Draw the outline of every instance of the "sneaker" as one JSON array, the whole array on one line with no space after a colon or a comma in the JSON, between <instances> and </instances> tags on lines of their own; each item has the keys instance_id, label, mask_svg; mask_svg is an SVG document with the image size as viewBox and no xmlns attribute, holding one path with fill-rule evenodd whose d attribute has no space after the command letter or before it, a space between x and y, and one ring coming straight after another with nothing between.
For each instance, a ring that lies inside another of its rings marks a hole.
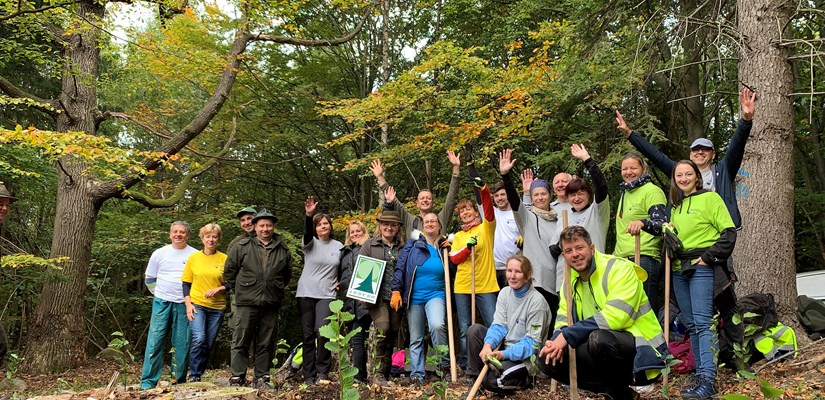
<instances>
[{"instance_id":1,"label":"sneaker","mask_svg":"<svg viewBox=\"0 0 825 400\"><path fill-rule=\"evenodd\" d=\"M243 386L244 380L244 378L239 376L234 376L230 378L229 377L228 386L233 387L238 387Z\"/></svg>"},{"instance_id":2,"label":"sneaker","mask_svg":"<svg viewBox=\"0 0 825 400\"><path fill-rule=\"evenodd\" d=\"M201 382L201 377L197 375L190 375L188 379L188 382Z\"/></svg>"},{"instance_id":3,"label":"sneaker","mask_svg":"<svg viewBox=\"0 0 825 400\"><path fill-rule=\"evenodd\" d=\"M308 377L304 379L304 384L306 384L308 386L313 386L316 384L316 380L315 379L311 377Z\"/></svg>"},{"instance_id":4,"label":"sneaker","mask_svg":"<svg viewBox=\"0 0 825 400\"><path fill-rule=\"evenodd\" d=\"M411 375L408 379L409 381L409 385L411 386L415 386L419 387L424 385L424 381L423 378Z\"/></svg>"},{"instance_id":5,"label":"sneaker","mask_svg":"<svg viewBox=\"0 0 825 400\"><path fill-rule=\"evenodd\" d=\"M682 390L682 397L685 399L709 399L715 396L717 393L714 386L714 382L711 380L701 380L699 384L696 386L687 390Z\"/></svg>"}]
</instances>

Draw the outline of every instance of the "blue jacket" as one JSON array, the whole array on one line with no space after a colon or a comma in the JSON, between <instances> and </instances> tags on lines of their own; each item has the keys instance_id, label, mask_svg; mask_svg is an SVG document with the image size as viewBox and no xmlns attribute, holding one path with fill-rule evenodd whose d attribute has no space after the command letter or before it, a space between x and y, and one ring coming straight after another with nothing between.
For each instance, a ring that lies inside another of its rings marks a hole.
<instances>
[{"instance_id":1,"label":"blue jacket","mask_svg":"<svg viewBox=\"0 0 825 400\"><path fill-rule=\"evenodd\" d=\"M402 293L403 304L405 308L409 308L414 278L417 268L426 262L430 257L430 252L428 248L426 238L422 235L417 239L410 239L406 244L399 254L393 273L391 287L391 291L398 291ZM445 239L439 238L438 255L443 265L443 254L441 249Z\"/></svg>"},{"instance_id":2,"label":"blue jacket","mask_svg":"<svg viewBox=\"0 0 825 400\"><path fill-rule=\"evenodd\" d=\"M716 191L722 198L738 231L742 226L741 218L737 203L735 179L742 162L746 143L752 127L752 122L740 119L737 128L730 141L724 157L718 162L711 165L711 169L714 175ZM628 139L633 146L646 157L660 170L671 178L675 162L638 134L633 131Z\"/></svg>"}]
</instances>

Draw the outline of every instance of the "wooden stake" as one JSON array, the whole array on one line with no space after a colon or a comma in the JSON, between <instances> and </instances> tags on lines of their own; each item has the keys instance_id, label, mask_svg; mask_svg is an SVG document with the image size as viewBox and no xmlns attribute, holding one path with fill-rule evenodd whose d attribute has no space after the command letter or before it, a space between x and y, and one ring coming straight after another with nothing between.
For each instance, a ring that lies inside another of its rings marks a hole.
<instances>
[{"instance_id":1,"label":"wooden stake","mask_svg":"<svg viewBox=\"0 0 825 400\"><path fill-rule=\"evenodd\" d=\"M480 372L466 398L466 400L472 400L476 394L482 382L489 370L489 366L485 361L483 369Z\"/></svg>"},{"instance_id":2,"label":"wooden stake","mask_svg":"<svg viewBox=\"0 0 825 400\"><path fill-rule=\"evenodd\" d=\"M669 346L670 318L670 310L669 306L670 302L670 290L671 268L671 262L669 252L665 250L665 299L664 322L664 335L665 341ZM669 374L667 372L667 367L663 379L663 385L667 388Z\"/></svg>"},{"instance_id":3,"label":"wooden stake","mask_svg":"<svg viewBox=\"0 0 825 400\"><path fill-rule=\"evenodd\" d=\"M579 398L577 379L576 352L572 346L568 346L569 381L570 383L570 396L571 400L578 400ZM564 293L567 306L567 315L568 327L573 321L573 317L572 310L573 306L572 302L572 289L570 268L565 259L564 268ZM562 219L564 228L568 227L568 217L567 210L562 210Z\"/></svg>"},{"instance_id":4,"label":"wooden stake","mask_svg":"<svg viewBox=\"0 0 825 400\"><path fill-rule=\"evenodd\" d=\"M471 323L473 326L476 322L476 273L475 250L475 245L471 249L471 292L472 290L471 297Z\"/></svg>"},{"instance_id":5,"label":"wooden stake","mask_svg":"<svg viewBox=\"0 0 825 400\"><path fill-rule=\"evenodd\" d=\"M639 234L635 235L635 258L634 260L637 265L640 265L641 257L640 251L641 243L640 236L641 238L641 231Z\"/></svg>"},{"instance_id":6,"label":"wooden stake","mask_svg":"<svg viewBox=\"0 0 825 400\"><path fill-rule=\"evenodd\" d=\"M449 342L448 343L450 360L451 382L456 383L457 381L457 368L454 344L454 337L452 311L452 303L451 298L452 298L447 249L443 249L443 257L445 281L446 302L448 337Z\"/></svg>"}]
</instances>

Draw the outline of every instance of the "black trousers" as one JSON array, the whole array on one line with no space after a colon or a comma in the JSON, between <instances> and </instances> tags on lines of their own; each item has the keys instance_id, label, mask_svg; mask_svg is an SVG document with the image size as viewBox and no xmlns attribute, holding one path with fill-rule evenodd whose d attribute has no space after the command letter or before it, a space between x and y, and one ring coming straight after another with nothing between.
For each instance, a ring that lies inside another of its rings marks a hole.
<instances>
[{"instance_id":1,"label":"black trousers","mask_svg":"<svg viewBox=\"0 0 825 400\"><path fill-rule=\"evenodd\" d=\"M537 291L543 296L548 305L551 312L551 318L549 322L548 337L554 332L555 326L555 322L560 304L560 297L553 293L544 289L545 288L536 287ZM543 342L541 345L543 346Z\"/></svg>"},{"instance_id":2,"label":"black trousers","mask_svg":"<svg viewBox=\"0 0 825 400\"><path fill-rule=\"evenodd\" d=\"M355 334L351 340L353 366L358 369L358 373L354 377L362 381L366 381L368 376L367 361L368 359L367 344L370 326L373 321L368 313L360 318L357 318L347 324L347 329L350 331L360 327L361 331Z\"/></svg>"},{"instance_id":3,"label":"black trousers","mask_svg":"<svg viewBox=\"0 0 825 400\"><path fill-rule=\"evenodd\" d=\"M633 362L636 354L634 336L630 333L625 331L597 330L591 333L587 342L576 348L578 387L597 393L606 393L614 400L625 399L632 400L634 394L628 385L643 385L652 382L645 378L644 372L634 377L633 368ZM552 378L564 383L569 383L569 351L565 349L562 361L554 365L545 363L545 357L540 357L538 364L539 369Z\"/></svg>"},{"instance_id":4,"label":"black trousers","mask_svg":"<svg viewBox=\"0 0 825 400\"><path fill-rule=\"evenodd\" d=\"M302 329L303 370L304 378L315 378L319 373L324 374L328 373L330 367L331 353L324 345L329 340L318 334L319 329L330 322L326 318L331 315L329 306L333 299L318 299L306 297L298 297L297 303Z\"/></svg>"},{"instance_id":5,"label":"black trousers","mask_svg":"<svg viewBox=\"0 0 825 400\"><path fill-rule=\"evenodd\" d=\"M501 360L502 368L498 371L491 368L483 380L482 385L485 389L492 392L505 394L532 386L533 380L526 365L521 361ZM488 330L487 327L481 324L474 324L469 329L467 334L468 358L468 375L478 375L483 367L485 362L478 356L484 345L484 338Z\"/></svg>"}]
</instances>

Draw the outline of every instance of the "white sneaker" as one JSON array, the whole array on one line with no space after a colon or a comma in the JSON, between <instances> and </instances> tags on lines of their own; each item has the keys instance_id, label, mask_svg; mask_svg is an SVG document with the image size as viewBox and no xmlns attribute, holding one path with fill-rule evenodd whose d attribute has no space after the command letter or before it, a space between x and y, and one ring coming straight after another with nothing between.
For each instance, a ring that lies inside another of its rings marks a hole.
<instances>
[{"instance_id":1,"label":"white sneaker","mask_svg":"<svg viewBox=\"0 0 825 400\"><path fill-rule=\"evenodd\" d=\"M641 394L650 393L652 393L655 389L654 385L652 384L647 384L649 385L639 386L631 386L635 391Z\"/></svg>"}]
</instances>

